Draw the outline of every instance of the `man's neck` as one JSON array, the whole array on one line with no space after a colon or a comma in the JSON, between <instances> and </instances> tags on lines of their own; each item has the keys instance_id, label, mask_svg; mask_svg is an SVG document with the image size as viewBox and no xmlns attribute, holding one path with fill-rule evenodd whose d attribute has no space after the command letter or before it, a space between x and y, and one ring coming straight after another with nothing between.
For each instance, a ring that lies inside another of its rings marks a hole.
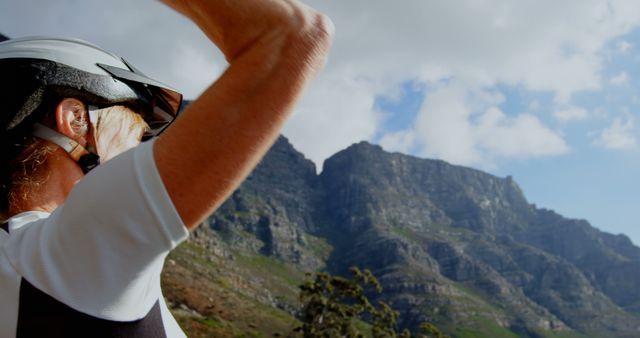
<instances>
[{"instance_id":1,"label":"man's neck","mask_svg":"<svg viewBox=\"0 0 640 338\"><path fill-rule=\"evenodd\" d=\"M42 211L51 213L59 206L63 204L75 184L84 176L80 168L69 156L63 149L59 148L48 156L44 174L42 173L43 177L37 178L43 182L31 188L26 194L17 194L22 196L9 207L9 215L12 216L22 212L31 211Z\"/></svg>"}]
</instances>

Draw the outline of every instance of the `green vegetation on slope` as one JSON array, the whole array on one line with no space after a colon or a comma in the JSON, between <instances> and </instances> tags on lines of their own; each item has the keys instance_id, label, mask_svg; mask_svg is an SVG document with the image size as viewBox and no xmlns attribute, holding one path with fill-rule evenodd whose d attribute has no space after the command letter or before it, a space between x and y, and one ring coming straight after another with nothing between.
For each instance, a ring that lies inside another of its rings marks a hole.
<instances>
[{"instance_id":1,"label":"green vegetation on slope","mask_svg":"<svg viewBox=\"0 0 640 338\"><path fill-rule=\"evenodd\" d=\"M218 257L209 253L205 249L189 241L184 243L173 251L168 258L162 276L163 288L169 307L183 329L189 337L271 337L275 334L283 334L290 331L298 322L288 313L276 307L273 302L278 299L295 298L296 294L289 285L296 274L285 274L286 268L281 263L260 258L243 258L232 260ZM272 285L287 285L287 294L279 295L269 286L263 285L261 281L267 281ZM280 279L273 271L280 271L283 276L287 276L288 281Z\"/></svg>"}]
</instances>

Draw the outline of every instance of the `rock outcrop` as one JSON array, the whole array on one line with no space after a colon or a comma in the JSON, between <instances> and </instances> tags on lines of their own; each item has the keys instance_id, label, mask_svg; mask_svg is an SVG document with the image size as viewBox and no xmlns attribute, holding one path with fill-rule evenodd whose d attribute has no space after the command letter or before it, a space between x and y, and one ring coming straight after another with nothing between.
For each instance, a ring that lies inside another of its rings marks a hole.
<instances>
[{"instance_id":1,"label":"rock outcrop","mask_svg":"<svg viewBox=\"0 0 640 338\"><path fill-rule=\"evenodd\" d=\"M211 230L209 247L232 256L262 255L300 271L323 269L342 275L353 265L372 270L385 288L381 297L400 311L400 325L415 329L422 321L434 322L453 336L468 333L490 337L500 334L527 337L585 336L596 337L640 337L640 319L633 313L640 310L640 250L627 237L601 232L582 220L567 219L549 210L539 209L528 203L522 191L511 177L500 178L477 170L385 151L379 147L362 141L327 159L322 174L317 175L315 166L281 137L247 180L207 222ZM294 308L279 302L279 308Z\"/></svg>"}]
</instances>

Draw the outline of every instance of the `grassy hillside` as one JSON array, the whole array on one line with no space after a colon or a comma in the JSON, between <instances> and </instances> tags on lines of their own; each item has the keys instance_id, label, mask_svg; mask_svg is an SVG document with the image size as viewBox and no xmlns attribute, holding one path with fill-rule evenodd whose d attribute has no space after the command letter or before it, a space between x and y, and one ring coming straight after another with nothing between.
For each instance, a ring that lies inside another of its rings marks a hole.
<instances>
[{"instance_id":1,"label":"grassy hillside","mask_svg":"<svg viewBox=\"0 0 640 338\"><path fill-rule=\"evenodd\" d=\"M186 242L173 251L166 262L162 278L163 288L169 307L183 329L189 337L272 337L276 334L286 334L296 325L296 321L291 314L277 307L293 309L297 294L296 287L303 273L289 268L278 262L265 257L251 257L235 256L224 258L215 256L202 247L192 242Z\"/></svg>"}]
</instances>

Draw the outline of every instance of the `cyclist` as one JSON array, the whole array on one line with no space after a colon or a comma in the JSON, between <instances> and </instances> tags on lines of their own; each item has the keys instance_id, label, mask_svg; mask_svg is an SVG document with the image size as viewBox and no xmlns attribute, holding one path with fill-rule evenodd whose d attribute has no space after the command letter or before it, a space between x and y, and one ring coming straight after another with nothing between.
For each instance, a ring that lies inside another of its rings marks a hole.
<instances>
[{"instance_id":1,"label":"cyclist","mask_svg":"<svg viewBox=\"0 0 640 338\"><path fill-rule=\"evenodd\" d=\"M0 337L41 337L81 336L102 337L169 337L184 336L165 305L160 288L160 272L167 253L177 245L237 187L269 148L308 80L322 67L331 41L332 25L324 15L294 0L164 0L165 4L194 21L223 53L230 65L223 75L176 119L182 98L181 94L146 76L124 60L83 41L65 38L37 37L10 40L0 43L1 102L0 127L3 196L8 218L0 231L0 302Z\"/></svg>"}]
</instances>

